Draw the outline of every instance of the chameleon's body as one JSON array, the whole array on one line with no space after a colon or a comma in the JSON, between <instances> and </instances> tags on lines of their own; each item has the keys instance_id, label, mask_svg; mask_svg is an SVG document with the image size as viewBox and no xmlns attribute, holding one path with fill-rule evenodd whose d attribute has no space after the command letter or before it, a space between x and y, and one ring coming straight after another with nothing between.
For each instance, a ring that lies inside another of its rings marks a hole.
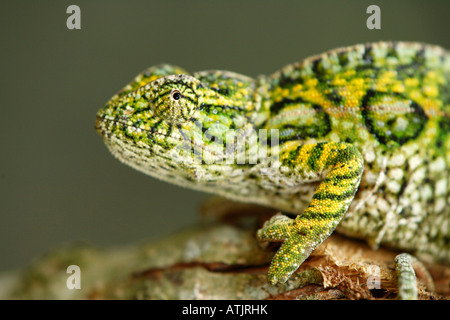
<instances>
[{"instance_id":1,"label":"chameleon's body","mask_svg":"<svg viewBox=\"0 0 450 320\"><path fill-rule=\"evenodd\" d=\"M261 76L255 79L227 71L205 71L191 74L175 66L163 65L149 68L110 100L97 116L97 129L114 155L127 164L149 175L184 186L218 194L237 200L265 205L298 215L295 220L277 214L257 233L260 241L284 241L268 270L271 283L284 282L309 255L334 229L351 236L368 240L373 246L384 245L411 252L423 259L450 263L450 54L442 48L415 43L388 43L384 42L339 49L288 66L269 77ZM257 161L250 159L255 150L268 151L259 155ZM245 161L235 160L246 151Z\"/></svg>"}]
</instances>

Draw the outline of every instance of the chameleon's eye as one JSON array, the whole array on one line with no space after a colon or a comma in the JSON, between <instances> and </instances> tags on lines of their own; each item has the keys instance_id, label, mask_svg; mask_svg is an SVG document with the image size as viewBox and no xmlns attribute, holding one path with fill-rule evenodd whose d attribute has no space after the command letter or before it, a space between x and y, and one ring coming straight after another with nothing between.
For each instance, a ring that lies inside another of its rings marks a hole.
<instances>
[{"instance_id":1,"label":"chameleon's eye","mask_svg":"<svg viewBox=\"0 0 450 320\"><path fill-rule=\"evenodd\" d=\"M180 100L182 97L182 96L179 90L175 89L174 89L171 94L172 99L176 101Z\"/></svg>"},{"instance_id":2,"label":"chameleon's eye","mask_svg":"<svg viewBox=\"0 0 450 320\"><path fill-rule=\"evenodd\" d=\"M197 108L198 106L198 99L196 91L196 88L199 82L197 79L187 75L170 75L157 80L151 84L154 97L153 99L153 108L155 116L170 123L181 123L189 120Z\"/></svg>"}]
</instances>

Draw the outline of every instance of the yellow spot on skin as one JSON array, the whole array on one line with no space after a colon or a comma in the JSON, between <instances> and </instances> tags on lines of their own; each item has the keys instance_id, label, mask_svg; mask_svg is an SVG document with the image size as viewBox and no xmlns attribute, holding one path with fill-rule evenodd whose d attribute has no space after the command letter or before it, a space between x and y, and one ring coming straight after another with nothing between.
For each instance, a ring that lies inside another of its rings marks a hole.
<instances>
[{"instance_id":1,"label":"yellow spot on skin","mask_svg":"<svg viewBox=\"0 0 450 320\"><path fill-rule=\"evenodd\" d=\"M390 78L395 78L397 76L397 72L393 70L390 70L386 71L383 75L383 77Z\"/></svg>"},{"instance_id":2,"label":"yellow spot on skin","mask_svg":"<svg viewBox=\"0 0 450 320\"><path fill-rule=\"evenodd\" d=\"M408 78L404 80L405 85L409 87L414 87L418 86L418 79L414 78Z\"/></svg>"},{"instance_id":3,"label":"yellow spot on skin","mask_svg":"<svg viewBox=\"0 0 450 320\"><path fill-rule=\"evenodd\" d=\"M308 79L305 83L306 86L313 87L317 86L318 82L318 79L316 78L310 78L312 79Z\"/></svg>"},{"instance_id":4,"label":"yellow spot on skin","mask_svg":"<svg viewBox=\"0 0 450 320\"><path fill-rule=\"evenodd\" d=\"M394 84L392 87L392 91L399 93L403 93L405 89L403 84L399 82L399 83Z\"/></svg>"},{"instance_id":5,"label":"yellow spot on skin","mask_svg":"<svg viewBox=\"0 0 450 320\"><path fill-rule=\"evenodd\" d=\"M343 76L347 78L348 76L348 78L353 77L356 73L356 71L352 69L351 70L347 70L347 71L343 73Z\"/></svg>"},{"instance_id":6,"label":"yellow spot on skin","mask_svg":"<svg viewBox=\"0 0 450 320\"><path fill-rule=\"evenodd\" d=\"M430 80L436 80L438 77L436 72L434 71L430 71L426 74L426 78Z\"/></svg>"},{"instance_id":7,"label":"yellow spot on skin","mask_svg":"<svg viewBox=\"0 0 450 320\"><path fill-rule=\"evenodd\" d=\"M293 86L292 91L295 92L301 91L303 89L303 85L301 84L297 84Z\"/></svg>"},{"instance_id":8,"label":"yellow spot on skin","mask_svg":"<svg viewBox=\"0 0 450 320\"><path fill-rule=\"evenodd\" d=\"M411 91L410 95L413 100L418 100L422 98L422 95L420 91L416 90L412 91Z\"/></svg>"},{"instance_id":9,"label":"yellow spot on skin","mask_svg":"<svg viewBox=\"0 0 450 320\"><path fill-rule=\"evenodd\" d=\"M361 89L363 87L364 83L364 79L360 78L356 78L358 79L354 79L351 81L351 85L352 85L357 88Z\"/></svg>"},{"instance_id":10,"label":"yellow spot on skin","mask_svg":"<svg viewBox=\"0 0 450 320\"><path fill-rule=\"evenodd\" d=\"M340 78L341 77L337 77L332 81L332 85L339 86L343 86L347 84L347 83L346 79Z\"/></svg>"},{"instance_id":11,"label":"yellow spot on skin","mask_svg":"<svg viewBox=\"0 0 450 320\"><path fill-rule=\"evenodd\" d=\"M432 86L425 86L423 89L424 94L430 97L437 97L439 92L438 91L436 87Z\"/></svg>"}]
</instances>

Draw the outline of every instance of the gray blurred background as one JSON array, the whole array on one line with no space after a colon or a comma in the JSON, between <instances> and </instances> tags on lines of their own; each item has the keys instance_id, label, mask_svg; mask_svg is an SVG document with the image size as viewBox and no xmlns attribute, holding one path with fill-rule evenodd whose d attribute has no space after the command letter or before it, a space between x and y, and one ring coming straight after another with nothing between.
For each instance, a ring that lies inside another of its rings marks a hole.
<instances>
[{"instance_id":1,"label":"gray blurred background","mask_svg":"<svg viewBox=\"0 0 450 320\"><path fill-rule=\"evenodd\" d=\"M450 48L450 1L366 1L362 0L296 1L99 1L23 1L2 1L0 15L0 82L1 111L0 141L0 271L22 267L52 248L76 241L83 241L101 247L111 247L161 237L193 224L198 218L198 206L208 195L169 185L146 176L122 164L110 155L94 128L95 114L107 100L143 69L162 62L177 64L191 71L207 69L225 69L249 75L270 74L285 65L336 47L380 40L402 40L427 42ZM366 7L375 3L381 7L381 30L366 29ZM81 7L81 30L68 30L66 26L66 9L71 3Z\"/></svg>"}]
</instances>

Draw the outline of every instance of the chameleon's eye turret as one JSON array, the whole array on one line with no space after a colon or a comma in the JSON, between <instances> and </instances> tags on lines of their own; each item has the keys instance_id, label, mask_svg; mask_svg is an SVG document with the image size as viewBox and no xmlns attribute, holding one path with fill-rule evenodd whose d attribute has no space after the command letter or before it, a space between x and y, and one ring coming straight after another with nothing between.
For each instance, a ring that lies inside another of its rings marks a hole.
<instances>
[{"instance_id":1,"label":"chameleon's eye turret","mask_svg":"<svg viewBox=\"0 0 450 320\"><path fill-rule=\"evenodd\" d=\"M151 86L152 96L152 106L155 116L168 122L173 123L182 123L189 120L197 108L198 106L198 98L196 90L199 84L199 80L187 75L171 75L156 80L149 84Z\"/></svg>"}]
</instances>

